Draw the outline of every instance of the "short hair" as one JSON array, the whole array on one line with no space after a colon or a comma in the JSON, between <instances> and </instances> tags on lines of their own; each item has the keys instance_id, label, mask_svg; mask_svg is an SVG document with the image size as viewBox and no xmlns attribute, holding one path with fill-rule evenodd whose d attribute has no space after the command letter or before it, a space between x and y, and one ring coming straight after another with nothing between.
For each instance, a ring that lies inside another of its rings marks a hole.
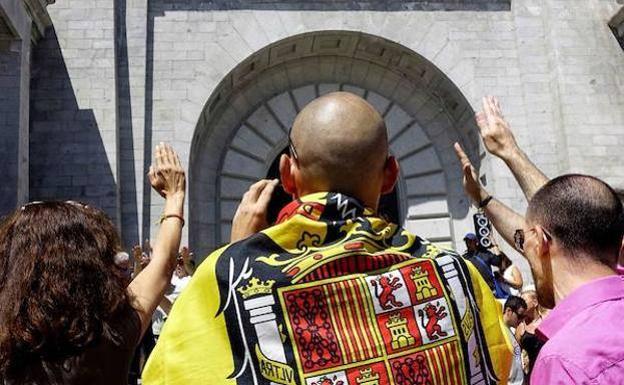
<instances>
[{"instance_id":1,"label":"short hair","mask_svg":"<svg viewBox=\"0 0 624 385\"><path fill-rule=\"evenodd\" d=\"M114 255L113 259L115 266L119 267L123 264L127 262L129 262L130 258L129 254L127 252L121 251L123 252L119 252Z\"/></svg>"},{"instance_id":2,"label":"short hair","mask_svg":"<svg viewBox=\"0 0 624 385\"><path fill-rule=\"evenodd\" d=\"M527 219L536 222L544 227L551 235L557 239L565 250L575 257L586 256L596 261L609 266L615 266L624 233L624 215L622 203L613 188L599 179L591 176L578 174L569 174L552 179L536 192L530 201L527 213Z\"/></svg>"},{"instance_id":3,"label":"short hair","mask_svg":"<svg viewBox=\"0 0 624 385\"><path fill-rule=\"evenodd\" d=\"M503 311L507 309L508 308L515 312L516 312L521 308L528 309L528 305L524 299L518 296L513 296L513 295L508 297L504 305L503 310Z\"/></svg>"},{"instance_id":4,"label":"short hair","mask_svg":"<svg viewBox=\"0 0 624 385\"><path fill-rule=\"evenodd\" d=\"M538 299L536 290L532 289L527 289L529 290L524 290L520 293L523 297L525 295L530 297L532 299L536 300Z\"/></svg>"}]
</instances>

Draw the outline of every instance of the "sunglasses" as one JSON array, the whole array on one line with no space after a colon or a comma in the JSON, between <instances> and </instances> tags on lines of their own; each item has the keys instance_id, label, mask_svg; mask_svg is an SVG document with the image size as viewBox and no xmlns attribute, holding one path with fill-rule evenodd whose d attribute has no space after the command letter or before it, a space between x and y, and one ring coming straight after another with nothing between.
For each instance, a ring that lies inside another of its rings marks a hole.
<instances>
[{"instance_id":1,"label":"sunglasses","mask_svg":"<svg viewBox=\"0 0 624 385\"><path fill-rule=\"evenodd\" d=\"M298 161L298 155L296 149L292 140L292 135L291 137L292 129L292 125L289 129L288 134L288 145L289 151L291 155L295 161Z\"/></svg>"},{"instance_id":2,"label":"sunglasses","mask_svg":"<svg viewBox=\"0 0 624 385\"><path fill-rule=\"evenodd\" d=\"M26 205L21 206L20 210L23 211L31 207L48 203L52 202L50 201L34 201L30 202L25 204ZM62 202L64 203L73 205L82 208L88 208L89 206L80 202L71 200L69 200Z\"/></svg>"},{"instance_id":3,"label":"sunglasses","mask_svg":"<svg viewBox=\"0 0 624 385\"><path fill-rule=\"evenodd\" d=\"M517 250L524 253L525 233L523 229L522 229L516 229L514 235L514 245ZM547 230L542 227L540 228L542 229L548 241L552 240L552 237ZM534 227L529 231L535 231Z\"/></svg>"}]
</instances>

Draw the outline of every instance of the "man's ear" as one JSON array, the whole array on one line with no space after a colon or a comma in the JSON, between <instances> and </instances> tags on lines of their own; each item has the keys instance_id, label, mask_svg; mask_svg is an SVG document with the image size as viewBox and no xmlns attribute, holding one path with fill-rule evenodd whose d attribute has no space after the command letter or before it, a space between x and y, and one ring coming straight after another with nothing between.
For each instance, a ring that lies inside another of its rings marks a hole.
<instances>
[{"instance_id":1,"label":"man's ear","mask_svg":"<svg viewBox=\"0 0 624 385\"><path fill-rule=\"evenodd\" d=\"M399 175L399 166L398 162L394 156L389 156L386 161L383 172L383 180L381 192L382 195L390 193L394 188L397 182Z\"/></svg>"},{"instance_id":2,"label":"man's ear","mask_svg":"<svg viewBox=\"0 0 624 385\"><path fill-rule=\"evenodd\" d=\"M296 166L291 158L286 154L282 154L280 158L279 170L280 174L280 178L284 191L295 198L297 197L297 190L295 180L295 174L294 176Z\"/></svg>"},{"instance_id":3,"label":"man's ear","mask_svg":"<svg viewBox=\"0 0 624 385\"><path fill-rule=\"evenodd\" d=\"M550 253L551 242L540 225L535 226L536 236L536 254L540 259L546 255Z\"/></svg>"}]
</instances>

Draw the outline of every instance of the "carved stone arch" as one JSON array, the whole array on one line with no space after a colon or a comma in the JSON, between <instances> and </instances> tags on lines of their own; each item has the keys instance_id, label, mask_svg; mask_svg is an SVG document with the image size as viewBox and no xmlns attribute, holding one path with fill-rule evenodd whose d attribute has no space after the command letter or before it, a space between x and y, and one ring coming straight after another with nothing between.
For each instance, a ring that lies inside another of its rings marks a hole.
<instances>
[{"instance_id":1,"label":"carved stone arch","mask_svg":"<svg viewBox=\"0 0 624 385\"><path fill-rule=\"evenodd\" d=\"M450 245L457 237L453 229L453 220L466 218L468 203L462 192L460 169L452 148L454 141L460 141L478 167L478 136L473 120L474 111L454 84L428 60L403 46L382 38L358 32L342 31L320 31L294 36L274 43L253 54L228 74L214 91L205 106L195 131L191 151L189 182L189 240L193 249L205 253L228 241L231 220L237 205L246 189L256 180L264 177L275 158L286 146L288 130L296 114L307 102L327 92L342 90L359 94L376 107L385 118L388 129L391 153L400 161L401 174L398 190L401 219L407 228L434 241Z\"/></svg>"}]
</instances>

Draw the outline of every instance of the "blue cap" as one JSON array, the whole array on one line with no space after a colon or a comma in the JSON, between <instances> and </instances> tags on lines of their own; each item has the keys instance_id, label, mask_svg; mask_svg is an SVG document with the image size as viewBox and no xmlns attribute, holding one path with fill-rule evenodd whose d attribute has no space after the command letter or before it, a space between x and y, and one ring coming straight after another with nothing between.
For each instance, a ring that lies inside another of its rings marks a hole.
<instances>
[{"instance_id":1,"label":"blue cap","mask_svg":"<svg viewBox=\"0 0 624 385\"><path fill-rule=\"evenodd\" d=\"M464 238L464 240L473 240L475 241L479 239L477 237L476 234L472 233L467 233Z\"/></svg>"}]
</instances>

